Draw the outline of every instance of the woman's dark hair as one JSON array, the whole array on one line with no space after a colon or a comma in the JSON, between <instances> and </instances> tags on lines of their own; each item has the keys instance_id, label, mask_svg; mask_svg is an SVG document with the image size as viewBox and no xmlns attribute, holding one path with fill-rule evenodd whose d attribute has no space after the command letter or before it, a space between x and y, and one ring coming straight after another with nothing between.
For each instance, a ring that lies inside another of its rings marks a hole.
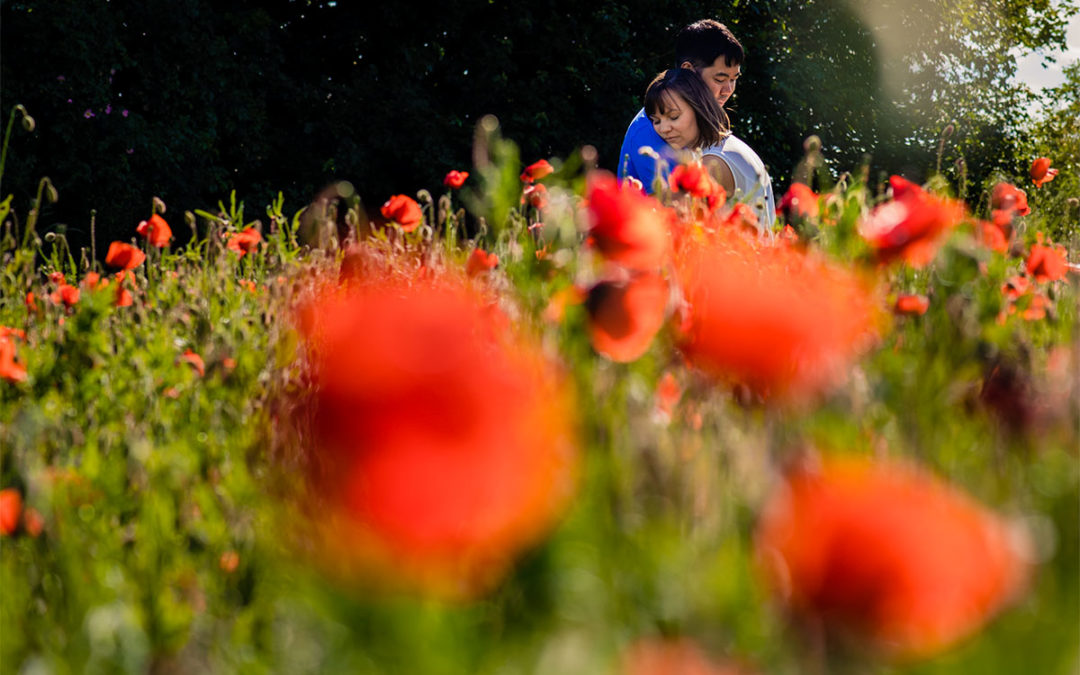
<instances>
[{"instance_id":1,"label":"woman's dark hair","mask_svg":"<svg viewBox=\"0 0 1080 675\"><path fill-rule=\"evenodd\" d=\"M695 114L698 128L698 139L693 148L706 148L717 144L730 133L729 120L697 72L688 68L674 68L659 73L649 85L645 93L644 106L645 113L650 117L663 114L669 106L671 94L675 93L683 98Z\"/></svg>"},{"instance_id":2,"label":"woman's dark hair","mask_svg":"<svg viewBox=\"0 0 1080 675\"><path fill-rule=\"evenodd\" d=\"M675 46L676 67L681 67L683 63L689 61L697 71L712 65L723 54L726 66L741 65L744 58L743 47L727 27L720 22L710 19L705 19L685 26L676 37Z\"/></svg>"}]
</instances>

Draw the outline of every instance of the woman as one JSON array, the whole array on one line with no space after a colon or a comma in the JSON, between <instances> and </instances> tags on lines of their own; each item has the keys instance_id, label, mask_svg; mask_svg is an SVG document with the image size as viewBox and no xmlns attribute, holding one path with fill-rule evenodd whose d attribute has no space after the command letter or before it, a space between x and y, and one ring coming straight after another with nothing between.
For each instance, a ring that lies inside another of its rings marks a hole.
<instances>
[{"instance_id":1,"label":"woman","mask_svg":"<svg viewBox=\"0 0 1080 675\"><path fill-rule=\"evenodd\" d=\"M744 142L731 134L728 118L697 73L687 67L663 71L650 83L645 95L644 109L660 137L675 150L699 150L702 154L702 162L729 195L740 201L747 201L758 216L759 222L771 226L775 220L775 201L770 178L759 156Z\"/></svg>"}]
</instances>

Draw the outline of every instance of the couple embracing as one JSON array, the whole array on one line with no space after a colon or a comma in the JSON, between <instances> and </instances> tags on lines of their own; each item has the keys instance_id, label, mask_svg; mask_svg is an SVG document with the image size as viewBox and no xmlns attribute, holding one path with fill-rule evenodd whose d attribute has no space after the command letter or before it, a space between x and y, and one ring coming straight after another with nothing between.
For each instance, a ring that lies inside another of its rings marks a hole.
<instances>
[{"instance_id":1,"label":"couple embracing","mask_svg":"<svg viewBox=\"0 0 1080 675\"><path fill-rule=\"evenodd\" d=\"M762 224L771 225L775 218L775 204L771 180L759 156L743 141L732 135L728 118L723 106L733 94L744 57L743 47L725 25L707 18L684 27L677 36L675 45L676 67L659 73L646 90L644 105L628 128L620 154L619 178L637 178L648 193L653 192L658 169L663 175L677 162L680 152L700 151L702 163L730 196L751 206ZM660 155L660 161L638 151L645 146L650 147Z\"/></svg>"}]
</instances>

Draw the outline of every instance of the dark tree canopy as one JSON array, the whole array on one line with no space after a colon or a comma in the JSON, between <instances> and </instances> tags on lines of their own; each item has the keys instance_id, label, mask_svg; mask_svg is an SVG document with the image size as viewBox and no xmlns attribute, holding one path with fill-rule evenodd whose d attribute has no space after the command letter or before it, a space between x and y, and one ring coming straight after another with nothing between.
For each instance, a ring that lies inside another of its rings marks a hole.
<instances>
[{"instance_id":1,"label":"dark tree canopy","mask_svg":"<svg viewBox=\"0 0 1080 675\"><path fill-rule=\"evenodd\" d=\"M0 1L3 34L0 91L5 116L15 103L23 103L39 123L33 135L15 134L8 157L3 193L15 192L15 208L25 210L39 177L49 175L62 197L42 223L62 222L78 234L96 208L100 232L126 238L158 194L174 209L206 208L233 190L260 209L280 189L296 207L332 178L350 179L370 206L393 194L438 186L447 169L469 167L474 123L493 112L526 161L568 154L585 143L598 147L601 165L613 169L623 134L652 75L671 65L674 34L683 24L715 13L717 4L548 0L447 0L435 14L402 2L198 0L39 1ZM747 47L744 74L731 107L736 132L761 153L779 187L786 186L807 134L818 133L835 168L855 168L870 154L874 172L904 172L919 178L933 168L941 129L954 124L953 150L964 154L974 184L995 169L1016 169L1015 151L1031 99L1010 81L1016 67L1009 49L1063 45L1065 20L1078 9L1075 1L1025 0L767 0L731 3L722 17Z\"/></svg>"}]
</instances>

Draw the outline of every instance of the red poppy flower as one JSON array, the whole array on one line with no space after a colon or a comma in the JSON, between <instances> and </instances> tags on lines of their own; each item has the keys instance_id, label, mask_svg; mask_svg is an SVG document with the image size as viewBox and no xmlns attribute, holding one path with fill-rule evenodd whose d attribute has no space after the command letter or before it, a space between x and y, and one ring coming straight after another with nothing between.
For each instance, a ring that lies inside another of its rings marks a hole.
<instances>
[{"instance_id":1,"label":"red poppy flower","mask_svg":"<svg viewBox=\"0 0 1080 675\"><path fill-rule=\"evenodd\" d=\"M542 184L528 185L523 192L523 200L527 200L529 204L538 209L546 208L547 204L547 188Z\"/></svg>"},{"instance_id":2,"label":"red poppy flower","mask_svg":"<svg viewBox=\"0 0 1080 675\"><path fill-rule=\"evenodd\" d=\"M201 377L205 375L205 367L204 362L201 356L190 349L188 349L181 355L180 359L193 367L199 375Z\"/></svg>"},{"instance_id":3,"label":"red poppy flower","mask_svg":"<svg viewBox=\"0 0 1080 675\"><path fill-rule=\"evenodd\" d=\"M894 306L895 313L902 315L924 315L929 307L929 298L923 295L915 295L905 294L898 297Z\"/></svg>"},{"instance_id":4,"label":"red poppy flower","mask_svg":"<svg viewBox=\"0 0 1080 675\"><path fill-rule=\"evenodd\" d=\"M478 248L473 250L468 259L466 266L466 272L468 276L476 276L489 271L497 266L498 262L498 256L492 253L488 253Z\"/></svg>"},{"instance_id":5,"label":"red poppy flower","mask_svg":"<svg viewBox=\"0 0 1080 675\"><path fill-rule=\"evenodd\" d=\"M61 285L51 294L50 298L53 303L58 305L62 304L67 307L71 307L78 303L80 296L80 291L78 288L65 283Z\"/></svg>"},{"instance_id":6,"label":"red poppy flower","mask_svg":"<svg viewBox=\"0 0 1080 675\"><path fill-rule=\"evenodd\" d=\"M129 290L118 284L114 301L114 307L125 307L133 305L133 297Z\"/></svg>"},{"instance_id":7,"label":"red poppy flower","mask_svg":"<svg viewBox=\"0 0 1080 675\"><path fill-rule=\"evenodd\" d=\"M360 282L320 296L302 312L301 329L305 334L317 383L313 410L305 410L299 419L312 419L314 439L308 454L312 519L302 526L315 529L326 549L319 560L342 574L363 573L447 596L469 596L490 587L519 553L541 540L567 505L575 481L576 451L572 442L573 410L560 377L535 345L519 336L505 315L469 286L457 280L437 278L431 282L411 279Z\"/></svg>"},{"instance_id":8,"label":"red poppy flower","mask_svg":"<svg viewBox=\"0 0 1080 675\"><path fill-rule=\"evenodd\" d=\"M25 339L25 331L21 329L12 328L5 326L0 326L0 338L3 338L11 336L26 340Z\"/></svg>"},{"instance_id":9,"label":"red poppy flower","mask_svg":"<svg viewBox=\"0 0 1080 675\"><path fill-rule=\"evenodd\" d=\"M957 202L932 196L917 185L898 176L891 176L890 181L895 198L890 202L877 206L868 218L861 223L860 230L865 239L876 249L879 262L886 263L901 257L913 267L924 267L935 255L939 241L944 233L956 224L963 215L963 206Z\"/></svg>"},{"instance_id":10,"label":"red poppy flower","mask_svg":"<svg viewBox=\"0 0 1080 675\"><path fill-rule=\"evenodd\" d=\"M11 536L17 528L22 508L22 497L18 490L14 488L5 488L0 491L0 535Z\"/></svg>"},{"instance_id":11,"label":"red poppy flower","mask_svg":"<svg viewBox=\"0 0 1080 675\"><path fill-rule=\"evenodd\" d=\"M382 215L389 220L397 223L404 232L412 232L422 223L422 211L418 203L408 196L399 194L393 196L382 205L381 210Z\"/></svg>"},{"instance_id":12,"label":"red poppy flower","mask_svg":"<svg viewBox=\"0 0 1080 675\"><path fill-rule=\"evenodd\" d=\"M777 214L785 216L790 222L797 219L816 218L819 213L819 196L807 185L795 182L791 184L777 208Z\"/></svg>"},{"instance_id":13,"label":"red poppy flower","mask_svg":"<svg viewBox=\"0 0 1080 675\"><path fill-rule=\"evenodd\" d=\"M44 526L44 519L40 513L35 509L31 507L27 507L23 513L23 522L26 533L33 538L37 538L43 530Z\"/></svg>"},{"instance_id":14,"label":"red poppy flower","mask_svg":"<svg viewBox=\"0 0 1080 675\"><path fill-rule=\"evenodd\" d=\"M597 352L616 362L632 362L645 353L664 322L669 293L668 284L657 272L635 274L628 280L620 282L606 281L597 284L589 292L586 307L589 313L589 332L592 345Z\"/></svg>"},{"instance_id":15,"label":"red poppy flower","mask_svg":"<svg viewBox=\"0 0 1080 675\"><path fill-rule=\"evenodd\" d=\"M25 300L25 304L29 311L36 313L38 310L33 292L27 292Z\"/></svg>"},{"instance_id":16,"label":"red poppy flower","mask_svg":"<svg viewBox=\"0 0 1080 675\"><path fill-rule=\"evenodd\" d=\"M554 170L551 164L546 159L541 159L525 168L520 178L523 182L532 183L552 173Z\"/></svg>"},{"instance_id":17,"label":"red poppy flower","mask_svg":"<svg viewBox=\"0 0 1080 675\"><path fill-rule=\"evenodd\" d=\"M1027 566L1008 525L971 499L921 471L901 463L875 463L859 458L827 461L822 468L798 467L766 503L757 530L757 549L769 581L794 612L820 620L828 630L869 639L876 646L895 655L924 656L932 654L973 633L1023 585Z\"/></svg>"},{"instance_id":18,"label":"red poppy flower","mask_svg":"<svg viewBox=\"0 0 1080 675\"><path fill-rule=\"evenodd\" d=\"M1043 245L1040 236L1039 242L1032 245L1030 253L1026 263L1026 269L1028 274L1033 276L1038 282L1043 282L1059 280L1064 278L1068 269L1065 249L1061 246L1054 247Z\"/></svg>"},{"instance_id":19,"label":"red poppy flower","mask_svg":"<svg viewBox=\"0 0 1080 675\"><path fill-rule=\"evenodd\" d=\"M1057 169L1051 167L1051 159L1044 157L1034 159L1030 168L1030 175L1035 186L1039 188L1045 183L1054 179L1058 173Z\"/></svg>"},{"instance_id":20,"label":"red poppy flower","mask_svg":"<svg viewBox=\"0 0 1080 675\"><path fill-rule=\"evenodd\" d=\"M155 212L148 221L141 221L137 227L136 232L145 239L149 244L159 248L168 246L173 235L171 229L163 217Z\"/></svg>"},{"instance_id":21,"label":"red poppy flower","mask_svg":"<svg viewBox=\"0 0 1080 675\"><path fill-rule=\"evenodd\" d=\"M1044 319L1047 314L1047 310L1051 308L1052 304L1048 297L1040 293L1033 293L1028 296L1027 306L1024 309L1021 315L1024 320L1029 321L1038 321Z\"/></svg>"},{"instance_id":22,"label":"red poppy flower","mask_svg":"<svg viewBox=\"0 0 1080 675\"><path fill-rule=\"evenodd\" d=\"M991 208L997 210L1022 216L1029 215L1031 211L1027 199L1026 192L1008 183L1001 182L995 185L991 193Z\"/></svg>"},{"instance_id":23,"label":"red poppy flower","mask_svg":"<svg viewBox=\"0 0 1080 675\"><path fill-rule=\"evenodd\" d=\"M979 238L982 244L989 249L1003 254L1009 250L1009 238L1004 228L994 223L983 221L979 221L976 226Z\"/></svg>"},{"instance_id":24,"label":"red poppy flower","mask_svg":"<svg viewBox=\"0 0 1080 675\"><path fill-rule=\"evenodd\" d=\"M657 383L655 395L656 401L656 410L658 414L663 420L668 421L672 418L675 407L680 399L682 394L681 388L675 376L670 371L666 371L661 377Z\"/></svg>"},{"instance_id":25,"label":"red poppy flower","mask_svg":"<svg viewBox=\"0 0 1080 675\"><path fill-rule=\"evenodd\" d=\"M677 166L671 173L669 179L670 188L674 192L682 191L698 198L706 198L716 193L717 189L723 190L711 176L706 168L701 163L691 163Z\"/></svg>"},{"instance_id":26,"label":"red poppy flower","mask_svg":"<svg viewBox=\"0 0 1080 675\"><path fill-rule=\"evenodd\" d=\"M105 261L107 265L125 270L130 270L142 264L145 260L145 253L138 248L129 244L117 241L115 241L110 244Z\"/></svg>"},{"instance_id":27,"label":"red poppy flower","mask_svg":"<svg viewBox=\"0 0 1080 675\"><path fill-rule=\"evenodd\" d=\"M443 181L445 186L455 189L460 189L464 184L469 175L469 172L453 170L446 174Z\"/></svg>"},{"instance_id":28,"label":"red poppy flower","mask_svg":"<svg viewBox=\"0 0 1080 675\"><path fill-rule=\"evenodd\" d=\"M678 266L687 306L680 336L681 347L691 364L716 377L749 387L760 395L785 399L799 399L819 392L849 372L849 367L876 334L877 303L861 282L850 273L786 245L762 246L732 230L722 230L716 241L687 251Z\"/></svg>"},{"instance_id":29,"label":"red poppy flower","mask_svg":"<svg viewBox=\"0 0 1080 675\"><path fill-rule=\"evenodd\" d=\"M0 336L0 378L13 382L19 382L24 381L27 377L27 372L25 367L15 362L14 358L16 350L14 340L9 336Z\"/></svg>"},{"instance_id":30,"label":"red poppy flower","mask_svg":"<svg viewBox=\"0 0 1080 675\"><path fill-rule=\"evenodd\" d=\"M237 252L241 258L246 254L255 252L262 240L261 233L254 227L249 227L239 232L233 233L229 233L226 245L227 249Z\"/></svg>"},{"instance_id":31,"label":"red poppy flower","mask_svg":"<svg viewBox=\"0 0 1080 675\"><path fill-rule=\"evenodd\" d=\"M608 260L633 269L652 270L660 268L666 260L669 251L668 220L670 216L656 200L635 190L621 187L615 177L603 172L595 172L589 176L586 195L591 225L589 233L593 245Z\"/></svg>"},{"instance_id":32,"label":"red poppy flower","mask_svg":"<svg viewBox=\"0 0 1080 675\"><path fill-rule=\"evenodd\" d=\"M1030 288L1030 282L1027 277L1017 275L1009 278L1002 287L1002 292L1011 299L1015 299L1026 293Z\"/></svg>"}]
</instances>

